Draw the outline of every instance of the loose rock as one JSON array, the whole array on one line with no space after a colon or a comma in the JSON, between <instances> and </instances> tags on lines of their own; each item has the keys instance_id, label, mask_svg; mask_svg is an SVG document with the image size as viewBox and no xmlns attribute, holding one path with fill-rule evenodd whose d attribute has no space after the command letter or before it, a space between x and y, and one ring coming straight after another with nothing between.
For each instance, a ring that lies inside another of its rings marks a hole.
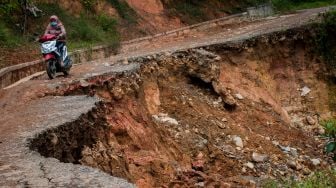
<instances>
[{"instance_id":1,"label":"loose rock","mask_svg":"<svg viewBox=\"0 0 336 188\"><path fill-rule=\"evenodd\" d=\"M204 157L204 155L201 151L197 156L195 161L193 162L192 163L192 167L194 170L203 171L205 162Z\"/></svg>"},{"instance_id":2,"label":"loose rock","mask_svg":"<svg viewBox=\"0 0 336 188\"><path fill-rule=\"evenodd\" d=\"M129 64L129 62L127 58L125 58L122 63L125 65Z\"/></svg>"},{"instance_id":3,"label":"loose rock","mask_svg":"<svg viewBox=\"0 0 336 188\"><path fill-rule=\"evenodd\" d=\"M301 89L301 96L305 96L311 92L311 89L309 87L305 86L302 88Z\"/></svg>"},{"instance_id":4,"label":"loose rock","mask_svg":"<svg viewBox=\"0 0 336 188\"><path fill-rule=\"evenodd\" d=\"M232 140L237 147L243 148L244 147L242 139L238 136L233 136Z\"/></svg>"},{"instance_id":5,"label":"loose rock","mask_svg":"<svg viewBox=\"0 0 336 188\"><path fill-rule=\"evenodd\" d=\"M277 141L272 141L272 144L276 145L274 146L279 146L279 142Z\"/></svg>"},{"instance_id":6,"label":"loose rock","mask_svg":"<svg viewBox=\"0 0 336 188\"><path fill-rule=\"evenodd\" d=\"M198 187L204 187L205 185L205 183L203 182L198 182L200 183L196 183L195 186Z\"/></svg>"},{"instance_id":7,"label":"loose rock","mask_svg":"<svg viewBox=\"0 0 336 188\"><path fill-rule=\"evenodd\" d=\"M88 87L90 85L86 80L82 79L80 79L80 86L83 87Z\"/></svg>"},{"instance_id":8,"label":"loose rock","mask_svg":"<svg viewBox=\"0 0 336 188\"><path fill-rule=\"evenodd\" d=\"M227 95L224 100L224 103L229 106L234 107L238 106L237 105L237 102L236 101L231 95Z\"/></svg>"},{"instance_id":9,"label":"loose rock","mask_svg":"<svg viewBox=\"0 0 336 188\"><path fill-rule=\"evenodd\" d=\"M227 127L222 123L219 123L217 124L219 128L224 129Z\"/></svg>"},{"instance_id":10,"label":"loose rock","mask_svg":"<svg viewBox=\"0 0 336 188\"><path fill-rule=\"evenodd\" d=\"M322 135L323 134L325 134L325 130L324 127L319 126L318 129L318 133Z\"/></svg>"},{"instance_id":11,"label":"loose rock","mask_svg":"<svg viewBox=\"0 0 336 188\"><path fill-rule=\"evenodd\" d=\"M265 154L261 154L253 152L252 157L253 161L258 162L264 162L268 160L269 158L269 156Z\"/></svg>"},{"instance_id":12,"label":"loose rock","mask_svg":"<svg viewBox=\"0 0 336 188\"><path fill-rule=\"evenodd\" d=\"M312 164L315 166L321 165L319 164L321 163L319 159L311 159Z\"/></svg>"},{"instance_id":13,"label":"loose rock","mask_svg":"<svg viewBox=\"0 0 336 188\"><path fill-rule=\"evenodd\" d=\"M237 99L242 100L245 98L240 94L238 92L235 96Z\"/></svg>"},{"instance_id":14,"label":"loose rock","mask_svg":"<svg viewBox=\"0 0 336 188\"><path fill-rule=\"evenodd\" d=\"M245 166L251 169L254 169L254 164L250 162L247 163L243 165L245 165Z\"/></svg>"},{"instance_id":15,"label":"loose rock","mask_svg":"<svg viewBox=\"0 0 336 188\"><path fill-rule=\"evenodd\" d=\"M315 125L316 123L315 119L310 116L307 116L306 119L308 124L311 125Z\"/></svg>"},{"instance_id":16,"label":"loose rock","mask_svg":"<svg viewBox=\"0 0 336 188\"><path fill-rule=\"evenodd\" d=\"M287 165L291 168L295 170L298 170L299 169L297 164L296 161L292 160L288 160L287 163Z\"/></svg>"},{"instance_id":17,"label":"loose rock","mask_svg":"<svg viewBox=\"0 0 336 188\"><path fill-rule=\"evenodd\" d=\"M311 170L307 168L303 168L302 172L303 172L304 175L309 175L311 172Z\"/></svg>"},{"instance_id":18,"label":"loose rock","mask_svg":"<svg viewBox=\"0 0 336 188\"><path fill-rule=\"evenodd\" d=\"M177 120L170 117L169 118L167 114L164 114L160 113L159 115L155 115L151 116L155 119L154 120L158 122L167 124L172 125L179 125L179 124Z\"/></svg>"}]
</instances>

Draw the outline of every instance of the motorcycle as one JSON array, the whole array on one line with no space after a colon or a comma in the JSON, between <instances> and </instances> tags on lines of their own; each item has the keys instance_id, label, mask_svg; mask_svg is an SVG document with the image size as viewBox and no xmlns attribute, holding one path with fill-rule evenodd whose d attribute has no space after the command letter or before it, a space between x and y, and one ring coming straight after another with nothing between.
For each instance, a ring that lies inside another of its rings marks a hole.
<instances>
[{"instance_id":1,"label":"motorcycle","mask_svg":"<svg viewBox=\"0 0 336 188\"><path fill-rule=\"evenodd\" d=\"M57 45L57 36L51 34L47 34L40 37L39 41L41 44L41 50L44 60L46 64L46 71L50 79L54 79L56 77L56 73L58 72L62 72L65 76L69 75L70 68L72 67L72 62L69 56L68 55L67 48L65 44L66 43L61 43L58 48ZM63 63L63 68L61 65L60 59L62 59Z\"/></svg>"}]
</instances>

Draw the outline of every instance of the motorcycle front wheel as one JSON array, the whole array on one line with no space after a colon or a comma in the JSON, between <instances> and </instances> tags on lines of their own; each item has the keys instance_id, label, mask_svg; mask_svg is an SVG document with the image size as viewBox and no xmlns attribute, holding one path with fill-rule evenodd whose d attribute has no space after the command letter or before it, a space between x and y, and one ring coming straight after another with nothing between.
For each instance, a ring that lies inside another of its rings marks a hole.
<instances>
[{"instance_id":1,"label":"motorcycle front wheel","mask_svg":"<svg viewBox=\"0 0 336 188\"><path fill-rule=\"evenodd\" d=\"M56 67L56 60L54 59L49 59L46 63L46 69L48 76L50 79L54 79L56 76L56 70L57 72Z\"/></svg>"}]
</instances>

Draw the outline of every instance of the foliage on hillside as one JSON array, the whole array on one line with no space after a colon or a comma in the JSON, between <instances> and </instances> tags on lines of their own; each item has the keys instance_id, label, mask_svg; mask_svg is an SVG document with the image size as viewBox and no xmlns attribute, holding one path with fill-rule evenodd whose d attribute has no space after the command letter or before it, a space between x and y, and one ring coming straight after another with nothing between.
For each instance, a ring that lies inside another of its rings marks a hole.
<instances>
[{"instance_id":1,"label":"foliage on hillside","mask_svg":"<svg viewBox=\"0 0 336 188\"><path fill-rule=\"evenodd\" d=\"M275 8L279 11L288 11L295 10L312 8L317 7L327 6L336 4L336 0L271 0L272 3Z\"/></svg>"},{"instance_id":2,"label":"foliage on hillside","mask_svg":"<svg viewBox=\"0 0 336 188\"><path fill-rule=\"evenodd\" d=\"M20 37L18 37L9 29L8 28L4 22L0 21L0 46L8 47L12 47L19 43L20 41Z\"/></svg>"},{"instance_id":3,"label":"foliage on hillside","mask_svg":"<svg viewBox=\"0 0 336 188\"><path fill-rule=\"evenodd\" d=\"M108 4L116 10L119 16L109 16L104 14L104 12L96 12L97 3L103 0L77 0L82 6L83 11L79 9L79 13L74 14L62 8L54 1L33 1L38 3L34 5L44 12L36 18L30 15L23 25L24 15L21 3L26 0L10 0L0 4L0 53L7 52L13 49L20 48L25 49L38 48L37 44L33 42L35 38L43 33L48 21L48 17L53 14L59 15L67 30L70 50L101 44L118 44L121 37L126 40L136 37L143 36L149 33L153 33L153 31L147 31L146 27L152 28L154 25L146 26L141 26L140 15L128 5L126 0L104 0ZM204 0L161 0L164 6L165 14L160 16L173 17L177 17L185 24L192 24L224 16L226 15L245 11L247 7L268 2L270 0L239 0L235 1L227 0L214 0L210 1ZM324 5L335 4L336 0L321 0L317 1L311 0L271 0L277 10L284 11L300 8L309 8ZM6 61L4 57L0 57L0 61ZM124 32L120 36L118 31ZM321 40L325 40L322 36ZM329 44L326 44L327 49Z\"/></svg>"},{"instance_id":4,"label":"foliage on hillside","mask_svg":"<svg viewBox=\"0 0 336 188\"><path fill-rule=\"evenodd\" d=\"M17 26L21 18L20 15L20 11L17 5L9 5L2 9L0 16L1 17L0 24L0 37L2 46L12 47L19 43L24 42L26 43L33 40L38 35L43 34L48 22L49 15L57 14L65 26L67 31L67 36L70 42L69 44L74 47L84 47L90 44L94 45L98 43L105 43L114 44L119 42L119 36L117 30L117 19L107 16L103 13L97 14L88 14L83 12L78 18L70 14L64 10L56 3L37 3L37 7L43 11L42 15L36 18L31 17L28 21L28 31L25 36L21 37L20 30ZM17 15L16 17L8 16L8 14ZM84 4L87 6L92 6L89 4ZM21 41L17 39L22 38Z\"/></svg>"},{"instance_id":5,"label":"foliage on hillside","mask_svg":"<svg viewBox=\"0 0 336 188\"><path fill-rule=\"evenodd\" d=\"M304 179L300 181L290 180L279 181L271 180L265 181L262 186L262 187L267 188L276 188L280 187L285 188L332 188L336 187L336 170L331 170L333 171L329 171L317 172Z\"/></svg>"},{"instance_id":6,"label":"foliage on hillside","mask_svg":"<svg viewBox=\"0 0 336 188\"><path fill-rule=\"evenodd\" d=\"M117 0L107 0L118 12L118 13L120 16L122 18L128 22L128 23L132 24L136 23L137 16L135 11L126 3L128 2Z\"/></svg>"},{"instance_id":7,"label":"foliage on hillside","mask_svg":"<svg viewBox=\"0 0 336 188\"><path fill-rule=\"evenodd\" d=\"M336 29L336 11L332 11L330 12L329 12L323 16L323 22L316 27L317 29L317 34L316 41L318 49L317 48L318 51L322 56L328 65L328 67L332 69L336 69L336 46L335 48L336 40L336 35L335 37Z\"/></svg>"},{"instance_id":8,"label":"foliage on hillside","mask_svg":"<svg viewBox=\"0 0 336 188\"><path fill-rule=\"evenodd\" d=\"M169 14L176 15L181 18L182 21L188 24L196 23L199 22L204 21L215 18L219 15L231 14L245 11L247 7L268 2L265 0L239 0L235 1L225 0L216 0L212 1L202 0L164 0L163 2L166 9Z\"/></svg>"}]
</instances>

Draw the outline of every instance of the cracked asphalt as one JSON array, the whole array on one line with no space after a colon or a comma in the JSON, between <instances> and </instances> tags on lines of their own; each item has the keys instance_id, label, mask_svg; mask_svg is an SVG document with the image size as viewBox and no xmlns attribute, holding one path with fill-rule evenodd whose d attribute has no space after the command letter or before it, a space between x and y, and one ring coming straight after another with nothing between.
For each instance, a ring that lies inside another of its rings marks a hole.
<instances>
[{"instance_id":1,"label":"cracked asphalt","mask_svg":"<svg viewBox=\"0 0 336 188\"><path fill-rule=\"evenodd\" d=\"M290 15L266 18L234 29L224 28L213 31L205 31L198 33L192 33L179 39L173 38L156 39L150 42L142 42L123 47L120 54L104 60L77 65L72 69L71 76L67 78L59 77L53 80L48 80L45 74L37 79L27 81L9 89L5 89L0 90L0 114L2 114L0 121L0 187L59 187L63 186L68 187L134 187L134 185L122 179L111 176L97 169L79 165L59 162L56 158L44 158L38 153L29 149L29 140L33 138L38 134L61 125L75 120L81 115L86 113L92 109L99 100L98 98L85 96L46 96L48 92L57 90L60 85L69 85L74 82L87 79L95 76L111 74L135 70L140 66L129 61L137 59L134 57L145 57L159 53L163 54L185 49L203 47L210 45L224 43L233 43L265 34L297 27L310 23L318 17L319 13L324 12L330 8L319 8L298 12L300 13Z\"/></svg>"}]
</instances>

